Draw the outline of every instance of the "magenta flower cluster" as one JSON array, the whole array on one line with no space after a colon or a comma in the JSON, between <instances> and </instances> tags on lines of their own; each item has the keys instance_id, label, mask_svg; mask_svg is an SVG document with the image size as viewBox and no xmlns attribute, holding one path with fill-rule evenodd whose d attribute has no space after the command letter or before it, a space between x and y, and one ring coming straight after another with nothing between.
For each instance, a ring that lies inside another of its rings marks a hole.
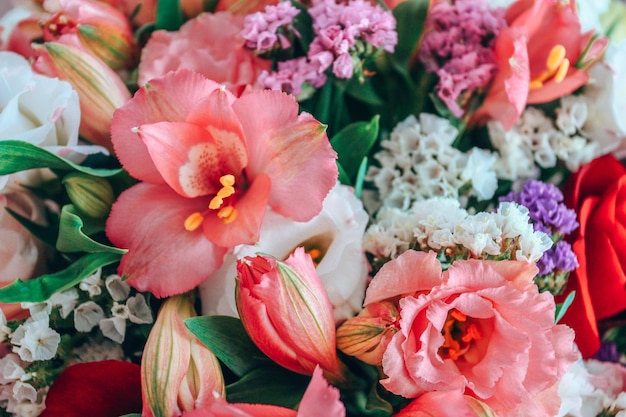
<instances>
[{"instance_id":1,"label":"magenta flower cluster","mask_svg":"<svg viewBox=\"0 0 626 417\"><path fill-rule=\"evenodd\" d=\"M301 12L289 2L281 2L276 5L272 5L266 6L264 12L257 12L246 16L244 20L244 25L241 35L246 41L246 46L251 49L255 50L259 55L273 50L278 44L281 49L286 49L290 47L291 43L284 33L285 32L300 36L292 25L294 18Z\"/></svg>"},{"instance_id":2,"label":"magenta flower cluster","mask_svg":"<svg viewBox=\"0 0 626 417\"><path fill-rule=\"evenodd\" d=\"M488 1L482 0L457 0L453 2L439 2L430 9L426 22L426 28L419 54L419 58L429 72L436 73L439 79L436 89L438 96L456 117L460 117L465 113L458 101L464 93L485 87L491 80L497 71L497 66L494 48L495 39L500 29L506 26L503 9L490 9Z\"/></svg>"},{"instance_id":3,"label":"magenta flower cluster","mask_svg":"<svg viewBox=\"0 0 626 417\"><path fill-rule=\"evenodd\" d=\"M529 180L523 186L521 192L512 192L505 196L500 198L500 201L512 201L524 206L529 210L529 216L533 222L534 229L550 234L556 242L552 248L545 252L537 264L540 275L546 275L554 271L569 272L575 269L579 265L576 256L573 252L569 243L560 239L572 232L579 226L576 217L575 211L566 207L563 203L563 194L556 186L537 180Z\"/></svg>"},{"instance_id":4,"label":"magenta flower cluster","mask_svg":"<svg viewBox=\"0 0 626 417\"><path fill-rule=\"evenodd\" d=\"M339 79L350 79L360 68L362 61L373 55L379 48L392 53L397 43L396 22L391 12L383 10L380 6L371 4L362 0L353 0L346 3L337 3L333 0L314 0L311 7L308 11L312 18L315 37L310 46L306 57L301 57L278 63L278 71L262 73L258 80L264 88L279 89L297 95L301 93L304 84L309 84L316 88L320 87L327 81L326 70L332 67L332 73Z\"/></svg>"}]
</instances>

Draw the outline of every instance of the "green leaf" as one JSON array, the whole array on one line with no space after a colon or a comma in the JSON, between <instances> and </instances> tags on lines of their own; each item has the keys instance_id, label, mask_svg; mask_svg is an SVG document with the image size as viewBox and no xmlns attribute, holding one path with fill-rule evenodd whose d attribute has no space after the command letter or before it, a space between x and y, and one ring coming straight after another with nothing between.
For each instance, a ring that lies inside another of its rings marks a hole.
<instances>
[{"instance_id":1,"label":"green leaf","mask_svg":"<svg viewBox=\"0 0 626 417\"><path fill-rule=\"evenodd\" d=\"M377 140L379 131L379 115L373 117L371 121L367 122L356 122L347 126L335 135L331 140L331 144L338 154L338 162L344 170L348 178L354 183L363 159L368 153Z\"/></svg>"},{"instance_id":2,"label":"green leaf","mask_svg":"<svg viewBox=\"0 0 626 417\"><path fill-rule=\"evenodd\" d=\"M337 160L338 174L338 179L341 184L349 186L352 186L352 182L339 162Z\"/></svg>"},{"instance_id":3,"label":"green leaf","mask_svg":"<svg viewBox=\"0 0 626 417\"><path fill-rule=\"evenodd\" d=\"M273 362L259 350L249 337L240 320L236 318L224 316L202 316L186 319L185 323L186 327L203 343L236 375L241 377L254 369Z\"/></svg>"},{"instance_id":4,"label":"green leaf","mask_svg":"<svg viewBox=\"0 0 626 417\"><path fill-rule=\"evenodd\" d=\"M393 56L396 61L402 63L408 63L415 50L416 50L424 29L424 25L428 10L430 1L428 0L411 0L400 3L396 6L392 12L397 22L398 41Z\"/></svg>"},{"instance_id":5,"label":"green leaf","mask_svg":"<svg viewBox=\"0 0 626 417\"><path fill-rule=\"evenodd\" d=\"M555 323L557 323L562 319L566 312L573 302L575 297L575 291L571 291L568 295L565 300L561 303L556 305L555 316Z\"/></svg>"},{"instance_id":6,"label":"green leaf","mask_svg":"<svg viewBox=\"0 0 626 417\"><path fill-rule=\"evenodd\" d=\"M292 24L295 29L300 35L297 39L298 44L302 49L305 55L306 54L315 36L312 25L313 21L307 10L307 7L298 1L292 0L291 4L300 11L293 20Z\"/></svg>"},{"instance_id":7,"label":"green leaf","mask_svg":"<svg viewBox=\"0 0 626 417\"><path fill-rule=\"evenodd\" d=\"M349 95L355 98L360 101L372 106L384 106L385 102L377 93L374 89L372 85L371 79L367 79L362 83L359 82L358 77L352 77L346 86L345 92Z\"/></svg>"},{"instance_id":8,"label":"green leaf","mask_svg":"<svg viewBox=\"0 0 626 417\"><path fill-rule=\"evenodd\" d=\"M0 302L7 303L32 302L43 302L47 300L54 294L70 288L74 286L101 268L119 261L122 255L111 253L95 253L86 255L74 262L66 269L52 274L48 274L25 281L18 279L7 286L0 289Z\"/></svg>"},{"instance_id":9,"label":"green leaf","mask_svg":"<svg viewBox=\"0 0 626 417\"><path fill-rule=\"evenodd\" d=\"M179 0L160 0L157 2L156 19L156 29L162 29L170 31L174 31L179 29L185 21L185 18L181 9Z\"/></svg>"},{"instance_id":10,"label":"green leaf","mask_svg":"<svg viewBox=\"0 0 626 417\"><path fill-rule=\"evenodd\" d=\"M275 405L290 408L295 408L299 403L310 381L310 377L294 373L274 364L269 366L253 369L238 381L226 387L227 397L227 401L235 403L239 402L252 403L259 403Z\"/></svg>"},{"instance_id":11,"label":"green leaf","mask_svg":"<svg viewBox=\"0 0 626 417\"><path fill-rule=\"evenodd\" d=\"M355 196L360 199L362 192L368 165L368 161L367 157L364 157L359 167L355 183Z\"/></svg>"},{"instance_id":12,"label":"green leaf","mask_svg":"<svg viewBox=\"0 0 626 417\"><path fill-rule=\"evenodd\" d=\"M58 224L56 220L52 221L49 221L50 226L43 226L28 219L15 212L6 206L5 208L11 216L16 219L19 223L33 234L37 238L48 245L54 247L58 237Z\"/></svg>"},{"instance_id":13,"label":"green leaf","mask_svg":"<svg viewBox=\"0 0 626 417\"><path fill-rule=\"evenodd\" d=\"M56 247L59 251L68 253L79 252L97 253L104 252L119 254L125 254L127 250L105 245L94 240L87 235L89 234L103 230L104 225L103 221L98 221L91 219L83 220L74 206L70 204L63 207L61 212L59 228L59 235L56 243Z\"/></svg>"},{"instance_id":14,"label":"green leaf","mask_svg":"<svg viewBox=\"0 0 626 417\"><path fill-rule=\"evenodd\" d=\"M0 175L6 175L25 170L37 168L48 168L69 171L73 170L99 177L108 177L119 173L123 169L98 169L81 166L74 163L46 150L26 142L15 140L0 141L0 160L3 162L0 165Z\"/></svg>"}]
</instances>

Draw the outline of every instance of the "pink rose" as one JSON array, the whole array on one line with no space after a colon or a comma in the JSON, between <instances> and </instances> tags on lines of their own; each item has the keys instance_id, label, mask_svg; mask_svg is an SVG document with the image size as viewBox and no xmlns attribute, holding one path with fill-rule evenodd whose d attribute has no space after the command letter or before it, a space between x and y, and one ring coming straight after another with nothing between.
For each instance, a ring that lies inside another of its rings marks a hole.
<instances>
[{"instance_id":1,"label":"pink rose","mask_svg":"<svg viewBox=\"0 0 626 417\"><path fill-rule=\"evenodd\" d=\"M444 273L434 253L408 251L384 265L372 281L366 293L365 306L386 301L397 301L401 318L394 324L397 328L383 355L382 366L387 377L380 382L387 390L412 399L430 391L464 390L485 403L501 416L512 415L514 408L534 400L537 395L554 385L576 357L573 346L574 332L565 325L554 325L555 305L553 297L548 293L539 293L533 279L537 272L536 265L517 261L457 261Z\"/></svg>"},{"instance_id":2,"label":"pink rose","mask_svg":"<svg viewBox=\"0 0 626 417\"><path fill-rule=\"evenodd\" d=\"M45 268L47 256L47 249L43 242L37 239L14 218L9 213L6 208L10 209L22 216L34 222L41 224L45 224L45 212L43 206L43 202L29 192L24 191L0 194L0 247L0 286L5 286L18 278L25 280L43 273ZM12 319L23 310L17 305L4 305L0 305L8 320Z\"/></svg>"},{"instance_id":3,"label":"pink rose","mask_svg":"<svg viewBox=\"0 0 626 417\"><path fill-rule=\"evenodd\" d=\"M143 50L139 67L138 81L141 86L153 78L164 76L168 72L184 68L196 71L221 84L225 84L230 91L238 95L249 85L253 85L261 71L270 69L270 61L260 59L244 46L245 41L240 34L243 27L243 17L223 12L215 14L206 13L188 21L176 32L160 30L153 33Z\"/></svg>"}]
</instances>

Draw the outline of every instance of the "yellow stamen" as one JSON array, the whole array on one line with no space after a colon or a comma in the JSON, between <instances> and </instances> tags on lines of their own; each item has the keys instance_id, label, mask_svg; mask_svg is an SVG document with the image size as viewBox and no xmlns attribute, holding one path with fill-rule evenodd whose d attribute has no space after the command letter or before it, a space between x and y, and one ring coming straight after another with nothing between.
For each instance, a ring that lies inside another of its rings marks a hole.
<instances>
[{"instance_id":1,"label":"yellow stamen","mask_svg":"<svg viewBox=\"0 0 626 417\"><path fill-rule=\"evenodd\" d=\"M546 67L551 71L555 71L561 64L564 61L566 53L564 46L559 44L554 46L551 50L546 62Z\"/></svg>"},{"instance_id":2,"label":"yellow stamen","mask_svg":"<svg viewBox=\"0 0 626 417\"><path fill-rule=\"evenodd\" d=\"M559 83L563 81L568 71L570 63L568 59L564 59L566 60L563 60L558 69L554 77L554 82Z\"/></svg>"},{"instance_id":3,"label":"yellow stamen","mask_svg":"<svg viewBox=\"0 0 626 417\"><path fill-rule=\"evenodd\" d=\"M463 313L455 309L454 309L450 311L450 315L455 319L459 321L463 322L467 320L467 316Z\"/></svg>"},{"instance_id":4,"label":"yellow stamen","mask_svg":"<svg viewBox=\"0 0 626 417\"><path fill-rule=\"evenodd\" d=\"M532 80L530 83L530 90L534 90L543 87L543 82L536 80Z\"/></svg>"},{"instance_id":5,"label":"yellow stamen","mask_svg":"<svg viewBox=\"0 0 626 417\"><path fill-rule=\"evenodd\" d=\"M220 208L223 203L223 198L219 197L221 196L216 196L211 199L211 200L208 207L213 210Z\"/></svg>"},{"instance_id":6,"label":"yellow stamen","mask_svg":"<svg viewBox=\"0 0 626 417\"><path fill-rule=\"evenodd\" d=\"M187 218L184 222L184 226L187 231L193 231L199 228L202 223L204 219L203 215L198 212L196 212L187 217Z\"/></svg>"},{"instance_id":7,"label":"yellow stamen","mask_svg":"<svg viewBox=\"0 0 626 417\"><path fill-rule=\"evenodd\" d=\"M232 206L228 206L221 208L218 213L217 216L223 220L225 224L227 224L231 223L237 218L238 214L237 210Z\"/></svg>"},{"instance_id":8,"label":"yellow stamen","mask_svg":"<svg viewBox=\"0 0 626 417\"><path fill-rule=\"evenodd\" d=\"M235 178L234 175L230 174L227 174L220 177L220 183L225 187L231 187L233 186L235 182Z\"/></svg>"}]
</instances>

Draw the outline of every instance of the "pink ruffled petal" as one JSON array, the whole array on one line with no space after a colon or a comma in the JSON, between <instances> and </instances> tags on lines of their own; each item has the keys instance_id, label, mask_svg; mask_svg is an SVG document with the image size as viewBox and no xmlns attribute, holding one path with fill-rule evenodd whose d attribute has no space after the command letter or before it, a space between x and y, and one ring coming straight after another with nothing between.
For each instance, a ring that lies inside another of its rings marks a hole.
<instances>
[{"instance_id":1,"label":"pink ruffled petal","mask_svg":"<svg viewBox=\"0 0 626 417\"><path fill-rule=\"evenodd\" d=\"M188 114L206 97L214 90L220 88L219 84L209 80L201 75L188 70L181 70L157 79L152 80L137 91L133 98L122 107L115 111L112 121L111 130L111 137L115 152L122 164L132 176L143 181L159 184L164 182L156 167L152 161L146 147L134 131L134 128L147 124L165 121L176 122L183 122Z\"/></svg>"},{"instance_id":2,"label":"pink ruffled petal","mask_svg":"<svg viewBox=\"0 0 626 417\"><path fill-rule=\"evenodd\" d=\"M251 186L234 205L238 213L236 219L230 223L226 223L215 214L212 214L206 217L203 223L203 228L206 238L211 241L220 246L227 247L232 247L239 244L255 244L259 238L261 224L267 209L267 203L271 185L271 181L267 175L259 175L254 181Z\"/></svg>"},{"instance_id":3,"label":"pink ruffled petal","mask_svg":"<svg viewBox=\"0 0 626 417\"><path fill-rule=\"evenodd\" d=\"M242 139L234 133L215 129L208 130L193 124L172 122L162 122L140 126L138 134L144 142L153 161L158 170L169 186L182 196L191 198L216 193L221 187L218 179L223 175L229 173L238 176L242 169L242 160L238 156L236 143Z\"/></svg>"},{"instance_id":4,"label":"pink ruffled petal","mask_svg":"<svg viewBox=\"0 0 626 417\"><path fill-rule=\"evenodd\" d=\"M190 232L184 229L184 221L192 213L203 210L207 203L205 199L187 199L179 196L167 186L163 186L140 183L125 191L113 206L106 228L107 237L117 246L128 249L128 253L123 256L118 270L120 275L128 277L127 282L139 291L148 291L159 297L164 297L185 292L194 288L219 268L226 250L208 241L200 230Z\"/></svg>"},{"instance_id":5,"label":"pink ruffled petal","mask_svg":"<svg viewBox=\"0 0 626 417\"><path fill-rule=\"evenodd\" d=\"M332 148L325 133L325 127L306 112L298 116L298 105L293 97L277 91L260 91L244 95L233 104L233 108L239 117L245 133L250 159L246 172L251 179L262 173L266 173L271 178L272 188L268 203L276 212L297 221L308 221L321 211L323 200L331 188L335 185L338 174L335 160L337 154Z\"/></svg>"},{"instance_id":6,"label":"pink ruffled petal","mask_svg":"<svg viewBox=\"0 0 626 417\"><path fill-rule=\"evenodd\" d=\"M297 417L316 417L321 415L329 417L343 417L347 414L345 408L340 399L340 394L338 389L329 385L323 376L321 368L317 366L314 371L310 382L298 407Z\"/></svg>"},{"instance_id":7,"label":"pink ruffled petal","mask_svg":"<svg viewBox=\"0 0 626 417\"><path fill-rule=\"evenodd\" d=\"M402 254L397 258L391 262L385 264L376 275L369 285L366 294L364 305L389 299L402 295L413 294L420 291L429 290L441 283L441 264L437 261L435 252L428 253L410 250Z\"/></svg>"}]
</instances>

